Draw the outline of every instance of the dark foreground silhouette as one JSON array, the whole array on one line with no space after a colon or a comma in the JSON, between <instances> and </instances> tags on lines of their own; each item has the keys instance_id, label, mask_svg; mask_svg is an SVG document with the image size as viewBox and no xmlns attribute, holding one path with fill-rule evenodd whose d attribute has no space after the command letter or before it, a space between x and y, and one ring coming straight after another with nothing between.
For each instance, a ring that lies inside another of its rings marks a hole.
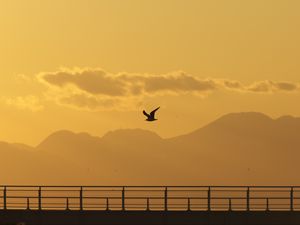
<instances>
[{"instance_id":1,"label":"dark foreground silhouette","mask_svg":"<svg viewBox=\"0 0 300 225\"><path fill-rule=\"evenodd\" d=\"M166 212L146 211L132 211L128 212L116 211L39 211L23 211L18 210L14 211L0 211L0 225L15 225L19 224L30 225L299 225L300 217L300 212L286 212L282 211L270 212L260 211L254 212L238 212L234 211L230 212L219 212L215 211L211 212L206 211L196 212L190 211L182 212L170 211Z\"/></svg>"}]
</instances>

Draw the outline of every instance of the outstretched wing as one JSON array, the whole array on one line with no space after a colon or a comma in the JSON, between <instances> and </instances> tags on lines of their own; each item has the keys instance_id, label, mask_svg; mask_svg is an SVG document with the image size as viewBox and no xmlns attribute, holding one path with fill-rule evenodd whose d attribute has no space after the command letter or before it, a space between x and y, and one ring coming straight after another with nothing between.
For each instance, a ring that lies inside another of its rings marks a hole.
<instances>
[{"instance_id":1,"label":"outstretched wing","mask_svg":"<svg viewBox=\"0 0 300 225\"><path fill-rule=\"evenodd\" d=\"M143 114L148 117L150 117L150 115L144 110L143 109Z\"/></svg>"},{"instance_id":2,"label":"outstretched wing","mask_svg":"<svg viewBox=\"0 0 300 225\"><path fill-rule=\"evenodd\" d=\"M157 108L150 113L150 116L154 118L155 112L161 107L159 107Z\"/></svg>"}]
</instances>

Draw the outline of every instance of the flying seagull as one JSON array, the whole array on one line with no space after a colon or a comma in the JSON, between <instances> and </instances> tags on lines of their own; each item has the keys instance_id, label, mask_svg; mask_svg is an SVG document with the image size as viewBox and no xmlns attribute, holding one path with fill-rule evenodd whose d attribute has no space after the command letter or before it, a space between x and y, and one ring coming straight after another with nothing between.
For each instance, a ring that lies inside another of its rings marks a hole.
<instances>
[{"instance_id":1,"label":"flying seagull","mask_svg":"<svg viewBox=\"0 0 300 225\"><path fill-rule=\"evenodd\" d=\"M154 110L149 114L144 110L143 109L143 114L147 117L146 121L154 121L158 119L155 119L155 112L161 107L159 107Z\"/></svg>"}]
</instances>

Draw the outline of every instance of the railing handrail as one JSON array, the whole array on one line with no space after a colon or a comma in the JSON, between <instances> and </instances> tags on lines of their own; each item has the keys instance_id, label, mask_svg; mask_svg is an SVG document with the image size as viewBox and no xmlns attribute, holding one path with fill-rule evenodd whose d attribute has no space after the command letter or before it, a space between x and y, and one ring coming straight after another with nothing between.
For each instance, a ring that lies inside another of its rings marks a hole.
<instances>
[{"instance_id":1,"label":"railing handrail","mask_svg":"<svg viewBox=\"0 0 300 225\"><path fill-rule=\"evenodd\" d=\"M80 187L87 188L167 188L210 188L249 188L300 188L300 185L249 185L251 186L243 185L207 185L209 186L201 185L188 185L184 186L178 185L158 185L138 185L140 186L134 185L127 185L123 186L117 185L0 185L0 188L9 187L31 187L40 188L38 187L45 188L82 188Z\"/></svg>"}]
</instances>

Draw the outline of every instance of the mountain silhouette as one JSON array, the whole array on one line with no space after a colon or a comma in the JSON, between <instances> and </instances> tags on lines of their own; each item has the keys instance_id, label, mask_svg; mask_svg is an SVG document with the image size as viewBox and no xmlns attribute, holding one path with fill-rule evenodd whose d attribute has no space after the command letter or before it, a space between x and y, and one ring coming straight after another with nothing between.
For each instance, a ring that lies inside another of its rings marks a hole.
<instances>
[{"instance_id":1,"label":"mountain silhouette","mask_svg":"<svg viewBox=\"0 0 300 225\"><path fill-rule=\"evenodd\" d=\"M3 180L9 183L26 183L26 180L33 183L77 184L112 185L225 185L300 185L297 172L300 168L298 164L300 141L300 118L289 116L284 116L277 119L273 119L261 113L251 112L227 114L203 127L187 134L165 139L150 131L139 129L124 129L109 132L102 137L91 136L87 133L76 133L64 130L53 133L35 147L17 144L0 143L0 152L4 157L4 163L0 164L0 169L7 171L7 175Z\"/></svg>"}]
</instances>

